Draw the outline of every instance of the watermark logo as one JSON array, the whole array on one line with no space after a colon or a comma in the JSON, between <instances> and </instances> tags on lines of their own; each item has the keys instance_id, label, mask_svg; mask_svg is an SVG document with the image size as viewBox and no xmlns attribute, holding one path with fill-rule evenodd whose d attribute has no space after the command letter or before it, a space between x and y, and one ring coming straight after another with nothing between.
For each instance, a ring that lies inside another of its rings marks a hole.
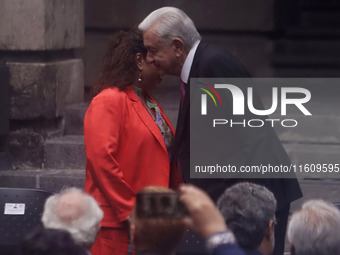
<instances>
[{"instance_id":1,"label":"watermark logo","mask_svg":"<svg viewBox=\"0 0 340 255\"><path fill-rule=\"evenodd\" d=\"M281 87L281 115L287 115L287 105L291 104L296 106L304 115L312 115L307 109L304 104L310 101L311 97L310 91L304 88L296 87ZM225 89L231 93L233 101L233 115L245 115L245 97L243 91L238 87L234 85L230 84L216 84L213 86L217 89ZM278 95L278 88L273 86L272 91L272 106L268 109L256 109L254 106L254 96L252 87L247 87L247 105L250 112L256 115L263 116L269 115L274 113L277 109L279 96ZM207 95L202 93L201 98L201 115L207 115ZM219 99L221 105L222 107L222 102L220 96L214 88L209 85L201 83L211 89ZM217 105L216 100L210 92L206 89L200 88L200 89L208 94L213 100L216 107ZM303 95L299 98L289 98L289 94L293 93Z\"/></svg>"},{"instance_id":2,"label":"watermark logo","mask_svg":"<svg viewBox=\"0 0 340 255\"><path fill-rule=\"evenodd\" d=\"M255 94L253 87L243 85L242 89L238 86L231 83L216 83L212 86L198 80L199 88L202 91L200 103L201 108L200 115L204 116L208 115L209 111L217 118L213 118L213 127L220 125L224 125L228 124L231 128L236 125L241 125L245 127L262 127L267 123L273 127L276 122L280 122L283 127L294 127L298 125L298 121L295 119L289 119L271 118L264 119L264 117L269 116L275 113L277 117L280 116L286 116L288 107L297 109L299 113L305 116L310 116L313 114L307 109L306 105L311 99L311 93L308 89L300 87L271 87L269 104L264 108L259 101L259 96ZM208 109L208 94L216 107L219 105L224 108L229 107L228 112L232 113L235 118L228 119L222 118L215 113L214 109ZM238 121L243 117L245 118Z\"/></svg>"}]
</instances>

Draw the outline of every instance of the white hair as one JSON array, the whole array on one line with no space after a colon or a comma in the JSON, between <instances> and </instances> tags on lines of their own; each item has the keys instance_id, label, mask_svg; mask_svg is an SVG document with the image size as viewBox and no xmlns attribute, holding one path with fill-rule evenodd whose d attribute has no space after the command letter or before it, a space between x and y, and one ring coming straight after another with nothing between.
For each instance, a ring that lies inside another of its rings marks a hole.
<instances>
[{"instance_id":1,"label":"white hair","mask_svg":"<svg viewBox=\"0 0 340 255\"><path fill-rule=\"evenodd\" d=\"M152 12L139 24L138 28L143 31L151 29L155 32L160 39L162 39L165 44L170 45L174 38L178 37L182 39L184 43L185 48L189 49L193 46L196 41L202 39L196 28L192 20L181 10L177 8L173 7L163 7Z\"/></svg>"},{"instance_id":2,"label":"white hair","mask_svg":"<svg viewBox=\"0 0 340 255\"><path fill-rule=\"evenodd\" d=\"M340 212L334 205L322 200L311 200L305 203L304 203L301 210L294 213L290 221L288 228L288 238L295 250L295 255L331 255L340 254Z\"/></svg>"},{"instance_id":3,"label":"white hair","mask_svg":"<svg viewBox=\"0 0 340 255\"><path fill-rule=\"evenodd\" d=\"M98 231L100 222L103 217L103 213L94 198L77 188L69 188L60 192L60 194L53 195L46 200L42 216L42 220L44 227L49 228L65 230L69 232L76 243L86 249L90 248L94 242Z\"/></svg>"}]
</instances>

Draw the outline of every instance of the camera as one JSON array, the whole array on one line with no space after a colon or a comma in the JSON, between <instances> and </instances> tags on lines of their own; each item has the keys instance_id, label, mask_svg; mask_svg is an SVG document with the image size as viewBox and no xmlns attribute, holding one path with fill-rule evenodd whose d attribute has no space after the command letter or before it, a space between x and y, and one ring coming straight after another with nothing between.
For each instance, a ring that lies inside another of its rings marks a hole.
<instances>
[{"instance_id":1,"label":"camera","mask_svg":"<svg viewBox=\"0 0 340 255\"><path fill-rule=\"evenodd\" d=\"M150 217L155 217L182 218L188 214L187 210L183 203L179 202L179 193L173 192L163 192L159 193L155 192L138 192L136 198L136 213L137 217L141 218Z\"/></svg>"}]
</instances>

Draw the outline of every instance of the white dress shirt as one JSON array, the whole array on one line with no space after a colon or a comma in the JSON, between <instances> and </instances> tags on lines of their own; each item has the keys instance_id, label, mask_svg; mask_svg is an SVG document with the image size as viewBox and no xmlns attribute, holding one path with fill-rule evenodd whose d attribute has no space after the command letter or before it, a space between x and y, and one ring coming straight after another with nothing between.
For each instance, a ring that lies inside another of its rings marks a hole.
<instances>
[{"instance_id":1,"label":"white dress shirt","mask_svg":"<svg viewBox=\"0 0 340 255\"><path fill-rule=\"evenodd\" d=\"M192 47L189 52L182 68L181 72L181 76L180 76L182 81L186 84L188 84L188 81L191 68L196 51L198 46L200 42L200 40L197 40Z\"/></svg>"}]
</instances>

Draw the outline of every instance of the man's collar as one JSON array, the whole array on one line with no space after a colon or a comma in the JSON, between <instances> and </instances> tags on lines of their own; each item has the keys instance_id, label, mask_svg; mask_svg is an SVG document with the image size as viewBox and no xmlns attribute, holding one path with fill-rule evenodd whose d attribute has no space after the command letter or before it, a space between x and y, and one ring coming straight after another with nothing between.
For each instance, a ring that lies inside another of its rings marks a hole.
<instances>
[{"instance_id":1,"label":"man's collar","mask_svg":"<svg viewBox=\"0 0 340 255\"><path fill-rule=\"evenodd\" d=\"M189 52L182 68L181 75L181 80L186 84L188 84L188 81L191 68L196 51L198 46L200 42L200 40L197 40L192 47Z\"/></svg>"}]
</instances>

